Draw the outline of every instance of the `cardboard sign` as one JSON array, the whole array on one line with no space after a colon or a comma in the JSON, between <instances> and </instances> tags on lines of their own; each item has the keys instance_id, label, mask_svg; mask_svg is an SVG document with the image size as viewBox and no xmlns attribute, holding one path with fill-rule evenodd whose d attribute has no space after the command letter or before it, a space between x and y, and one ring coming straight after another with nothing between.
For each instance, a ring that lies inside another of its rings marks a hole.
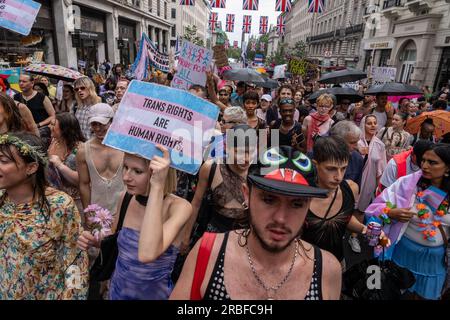
<instances>
[{"instance_id":1,"label":"cardboard sign","mask_svg":"<svg viewBox=\"0 0 450 320\"><path fill-rule=\"evenodd\" d=\"M370 70L370 78L372 78L372 83L375 84L382 84L390 82L395 81L397 68L385 67L371 67Z\"/></svg>"},{"instance_id":2,"label":"cardboard sign","mask_svg":"<svg viewBox=\"0 0 450 320\"><path fill-rule=\"evenodd\" d=\"M8 29L23 35L27 35L29 34L39 12L41 5L40 3L30 0L0 0L0 27Z\"/></svg>"},{"instance_id":3,"label":"cardboard sign","mask_svg":"<svg viewBox=\"0 0 450 320\"><path fill-rule=\"evenodd\" d=\"M178 60L178 69L171 83L171 87L188 90L191 85L196 84L205 86L206 82L206 71L210 65L213 57L213 52L203 47L198 46L183 39Z\"/></svg>"},{"instance_id":4,"label":"cardboard sign","mask_svg":"<svg viewBox=\"0 0 450 320\"><path fill-rule=\"evenodd\" d=\"M188 92L150 83L133 80L130 84L121 102L112 124L104 140L105 145L130 153L138 154L143 157L151 160L154 155L161 155L160 151L154 146L160 144L169 149L171 160L171 167L193 174L197 173L202 163L204 153L213 133L219 113L219 108L215 105Z\"/></svg>"},{"instance_id":5,"label":"cardboard sign","mask_svg":"<svg viewBox=\"0 0 450 320\"><path fill-rule=\"evenodd\" d=\"M297 75L305 76L308 75L308 72L315 71L316 67L307 60L306 59L292 58L291 58L289 62L289 70L292 74Z\"/></svg>"},{"instance_id":6,"label":"cardboard sign","mask_svg":"<svg viewBox=\"0 0 450 320\"><path fill-rule=\"evenodd\" d=\"M285 64L281 65L278 65L274 67L274 73L272 78L274 79L285 78L285 72L287 65Z\"/></svg>"},{"instance_id":7,"label":"cardboard sign","mask_svg":"<svg viewBox=\"0 0 450 320\"><path fill-rule=\"evenodd\" d=\"M229 66L228 59L224 45L217 45L213 47L215 64L218 68L223 67Z\"/></svg>"}]
</instances>

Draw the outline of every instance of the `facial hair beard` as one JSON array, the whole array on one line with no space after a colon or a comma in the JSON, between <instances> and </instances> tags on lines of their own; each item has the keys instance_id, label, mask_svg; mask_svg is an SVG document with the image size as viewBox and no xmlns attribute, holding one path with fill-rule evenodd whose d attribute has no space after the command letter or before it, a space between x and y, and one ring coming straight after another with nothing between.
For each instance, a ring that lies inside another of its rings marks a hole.
<instances>
[{"instance_id":1,"label":"facial hair beard","mask_svg":"<svg viewBox=\"0 0 450 320\"><path fill-rule=\"evenodd\" d=\"M299 235L301 230L300 230L296 233L294 233L294 235L284 246L280 247L275 246L271 246L265 242L261 235L262 233L256 226L253 222L252 220L251 209L250 200L249 202L249 210L248 208L250 231L254 233L255 237L260 244L263 249L271 253L279 253L283 251L288 248Z\"/></svg>"}]
</instances>

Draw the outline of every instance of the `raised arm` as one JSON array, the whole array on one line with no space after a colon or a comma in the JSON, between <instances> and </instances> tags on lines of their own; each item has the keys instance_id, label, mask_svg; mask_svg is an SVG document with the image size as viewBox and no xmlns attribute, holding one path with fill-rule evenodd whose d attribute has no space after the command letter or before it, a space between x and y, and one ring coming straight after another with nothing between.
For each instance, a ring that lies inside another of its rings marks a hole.
<instances>
[{"instance_id":1,"label":"raised arm","mask_svg":"<svg viewBox=\"0 0 450 320\"><path fill-rule=\"evenodd\" d=\"M178 198L169 205L167 215L165 215L164 204L164 187L165 185L170 163L169 151L165 148L161 146L157 146L163 153L163 157L154 156L150 163L149 169L151 172L151 177L150 182L151 188L140 233L138 256L139 261L143 263L148 263L157 259L161 254L165 252L178 236L192 213L192 208L190 203L180 198Z\"/></svg>"}]
</instances>

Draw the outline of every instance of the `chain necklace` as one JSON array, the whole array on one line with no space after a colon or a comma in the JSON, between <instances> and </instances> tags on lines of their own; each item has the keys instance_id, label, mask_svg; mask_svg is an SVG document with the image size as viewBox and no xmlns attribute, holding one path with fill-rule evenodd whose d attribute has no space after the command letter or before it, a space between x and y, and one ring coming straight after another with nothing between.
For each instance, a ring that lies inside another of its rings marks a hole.
<instances>
[{"instance_id":1,"label":"chain necklace","mask_svg":"<svg viewBox=\"0 0 450 320\"><path fill-rule=\"evenodd\" d=\"M248 242L246 245L246 250L249 263L253 274L255 278L259 285L263 287L266 290L267 294L267 300L275 300L276 293L286 282L290 276L292 272L296 259L298 255L298 249L299 245L297 239L295 242L295 252L289 269L285 277L275 286L268 286L263 282L261 278L256 271L253 261L251 257L250 252L248 246ZM273 292L273 294L270 293Z\"/></svg>"}]
</instances>

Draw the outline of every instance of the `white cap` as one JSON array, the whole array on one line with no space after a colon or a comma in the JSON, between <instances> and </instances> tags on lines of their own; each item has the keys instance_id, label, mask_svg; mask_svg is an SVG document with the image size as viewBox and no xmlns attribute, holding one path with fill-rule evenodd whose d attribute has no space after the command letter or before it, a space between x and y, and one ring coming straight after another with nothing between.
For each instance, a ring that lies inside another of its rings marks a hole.
<instances>
[{"instance_id":1,"label":"white cap","mask_svg":"<svg viewBox=\"0 0 450 320\"><path fill-rule=\"evenodd\" d=\"M114 117L114 111L111 106L105 103L99 103L92 106L89 111L89 118L88 123L90 124L93 122L97 122L102 124L105 125Z\"/></svg>"},{"instance_id":2,"label":"white cap","mask_svg":"<svg viewBox=\"0 0 450 320\"><path fill-rule=\"evenodd\" d=\"M269 102L273 101L272 100L272 97L270 95L266 94L264 94L263 96L262 94L261 100L265 100Z\"/></svg>"}]
</instances>

